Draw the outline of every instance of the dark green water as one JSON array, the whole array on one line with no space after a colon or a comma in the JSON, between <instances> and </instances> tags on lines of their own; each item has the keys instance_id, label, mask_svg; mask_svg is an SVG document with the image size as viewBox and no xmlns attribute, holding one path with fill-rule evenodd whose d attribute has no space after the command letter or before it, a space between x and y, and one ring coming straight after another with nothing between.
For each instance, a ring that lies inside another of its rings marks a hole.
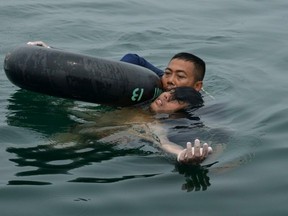
<instances>
[{"instance_id":1,"label":"dark green water","mask_svg":"<svg viewBox=\"0 0 288 216\"><path fill-rule=\"evenodd\" d=\"M288 215L287 196L288 192L287 153L288 123L287 80L286 76L288 55L287 47L288 25L287 1L251 1L190 1L186 0L158 2L148 0L82 1L48 1L0 1L0 69L0 196L1 216L33 215L70 215L210 215ZM4 55L16 46L35 40L42 40L53 46L70 51L118 60L127 52L134 52L145 57L162 69L174 53L181 51L193 52L207 61L207 68L204 89L216 99L205 94L206 106L194 113L201 121L202 127L196 127L194 120L182 119L168 121L171 126L170 138L181 145L196 137L208 142L215 148L222 145L222 151L205 162L219 161L211 167L203 170L179 170L167 156L140 140L127 146L120 142L118 147L101 144L95 137L81 136L74 139L71 131L85 121L87 113L101 114L106 108L95 105L50 97L22 90L12 84L6 77L3 68ZM210 182L205 186L197 184L196 178ZM59 142L66 134L70 142ZM79 110L82 116L75 115Z\"/></svg>"}]
</instances>

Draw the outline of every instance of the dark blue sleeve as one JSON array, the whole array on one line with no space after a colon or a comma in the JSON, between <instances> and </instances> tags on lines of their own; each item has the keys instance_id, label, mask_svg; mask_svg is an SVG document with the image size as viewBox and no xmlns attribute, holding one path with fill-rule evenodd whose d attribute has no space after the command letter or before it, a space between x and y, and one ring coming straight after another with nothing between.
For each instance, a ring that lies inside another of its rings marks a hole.
<instances>
[{"instance_id":1,"label":"dark blue sleeve","mask_svg":"<svg viewBox=\"0 0 288 216\"><path fill-rule=\"evenodd\" d=\"M137 54L133 54L129 53L122 57L120 61L121 61L137 65L144 67L148 69L149 69L155 73L160 77L162 77L164 73L162 70L156 67L150 63L142 57L138 56Z\"/></svg>"}]
</instances>

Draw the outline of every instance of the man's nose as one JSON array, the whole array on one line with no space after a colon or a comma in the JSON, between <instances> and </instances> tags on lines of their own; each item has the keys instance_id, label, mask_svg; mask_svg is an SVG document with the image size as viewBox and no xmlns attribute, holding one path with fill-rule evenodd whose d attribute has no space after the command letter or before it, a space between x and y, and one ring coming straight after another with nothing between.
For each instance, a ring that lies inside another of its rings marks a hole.
<instances>
[{"instance_id":1,"label":"man's nose","mask_svg":"<svg viewBox=\"0 0 288 216\"><path fill-rule=\"evenodd\" d=\"M168 79L167 82L168 83L172 85L175 85L174 78L175 80L175 75L172 74Z\"/></svg>"}]
</instances>

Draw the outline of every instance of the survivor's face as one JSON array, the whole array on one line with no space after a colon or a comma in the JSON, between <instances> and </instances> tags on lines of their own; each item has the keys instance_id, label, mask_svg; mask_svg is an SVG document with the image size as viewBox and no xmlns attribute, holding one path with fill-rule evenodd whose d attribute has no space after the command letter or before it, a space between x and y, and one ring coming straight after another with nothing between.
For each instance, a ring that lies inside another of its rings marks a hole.
<instances>
[{"instance_id":1,"label":"survivor's face","mask_svg":"<svg viewBox=\"0 0 288 216\"><path fill-rule=\"evenodd\" d=\"M170 114L178 111L187 107L188 105L187 103L175 100L173 97L173 92L172 94L169 90L168 92L163 92L156 100L151 103L150 108L151 111L157 113L165 113Z\"/></svg>"},{"instance_id":2,"label":"survivor's face","mask_svg":"<svg viewBox=\"0 0 288 216\"><path fill-rule=\"evenodd\" d=\"M187 61L180 59L172 59L165 70L165 72L161 79L162 79L162 81L163 89L167 91L173 89L173 88L182 86L193 87L195 90L200 91L202 87L202 81L196 81L195 78L194 71L195 67L193 62Z\"/></svg>"}]
</instances>

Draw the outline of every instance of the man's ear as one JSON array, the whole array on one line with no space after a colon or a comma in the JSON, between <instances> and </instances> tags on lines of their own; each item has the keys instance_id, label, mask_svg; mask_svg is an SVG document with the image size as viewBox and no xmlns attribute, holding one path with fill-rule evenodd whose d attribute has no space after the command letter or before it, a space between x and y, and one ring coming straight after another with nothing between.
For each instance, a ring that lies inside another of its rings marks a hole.
<instances>
[{"instance_id":1,"label":"man's ear","mask_svg":"<svg viewBox=\"0 0 288 216\"><path fill-rule=\"evenodd\" d=\"M202 89L203 85L203 81L198 81L193 85L195 86L193 86L196 91L200 91Z\"/></svg>"}]
</instances>

